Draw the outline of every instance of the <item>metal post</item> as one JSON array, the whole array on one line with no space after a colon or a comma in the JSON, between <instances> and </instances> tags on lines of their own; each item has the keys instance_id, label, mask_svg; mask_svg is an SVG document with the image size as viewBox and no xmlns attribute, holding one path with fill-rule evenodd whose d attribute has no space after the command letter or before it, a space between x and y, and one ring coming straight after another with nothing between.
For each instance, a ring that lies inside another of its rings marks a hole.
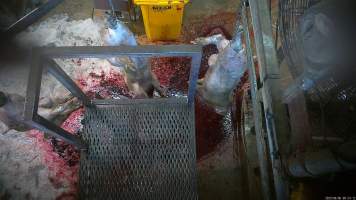
<instances>
[{"instance_id":1,"label":"metal post","mask_svg":"<svg viewBox=\"0 0 356 200\"><path fill-rule=\"evenodd\" d=\"M253 54L250 40L250 36L248 26L248 15L246 9L247 4L242 4L241 11L242 18L242 22L244 27L245 38L246 44L247 64L249 75L251 93L253 108L253 112L254 122L256 134L257 150L260 169L262 190L263 197L267 200L272 199L272 195L270 182L269 169L269 163L266 157L267 153L266 145L265 140L265 135L262 126L262 115L261 108L259 103L260 99L258 99L258 95L256 95L258 88L258 84L257 84L255 67L253 59Z\"/></svg>"},{"instance_id":2,"label":"metal post","mask_svg":"<svg viewBox=\"0 0 356 200\"><path fill-rule=\"evenodd\" d=\"M273 40L272 27L270 16L270 12L267 0L250 0L250 4L256 47L257 54L260 70L260 76L263 86L261 89L264 108L270 154L276 195L276 199L281 200L289 199L288 183L286 179L286 174L283 166L283 156L287 157L289 150L289 129L286 109L282 102L281 96L282 96L280 80L281 77Z\"/></svg>"},{"instance_id":3,"label":"metal post","mask_svg":"<svg viewBox=\"0 0 356 200\"><path fill-rule=\"evenodd\" d=\"M201 64L202 52L200 52L196 54L192 57L191 69L190 72L189 83L188 100L188 104L190 105L194 105L195 96L199 71Z\"/></svg>"}]
</instances>

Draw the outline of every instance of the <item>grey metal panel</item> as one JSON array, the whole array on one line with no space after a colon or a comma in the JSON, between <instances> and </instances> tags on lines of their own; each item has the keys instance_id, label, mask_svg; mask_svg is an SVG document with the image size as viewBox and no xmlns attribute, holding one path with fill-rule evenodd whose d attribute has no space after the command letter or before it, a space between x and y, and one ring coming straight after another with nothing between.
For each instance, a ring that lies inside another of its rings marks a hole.
<instances>
[{"instance_id":1,"label":"grey metal panel","mask_svg":"<svg viewBox=\"0 0 356 200\"><path fill-rule=\"evenodd\" d=\"M266 123L270 155L272 166L276 196L277 200L289 199L289 189L286 171L283 163L288 156L289 140L290 132L288 124L287 112L285 106L282 101L282 96L280 80L281 76L272 34L272 27L269 8L267 0L250 0L249 3L251 10L253 30L254 30L255 41L257 56L260 69L259 71L263 86L261 89Z\"/></svg>"},{"instance_id":2,"label":"grey metal panel","mask_svg":"<svg viewBox=\"0 0 356 200\"><path fill-rule=\"evenodd\" d=\"M23 113L24 120L32 120L36 113L37 115L38 104L40 92L40 88L42 76L42 72L43 66L41 60L40 54L37 50L33 50L32 53L31 67L27 84L26 96L24 108L24 115Z\"/></svg>"},{"instance_id":3,"label":"grey metal panel","mask_svg":"<svg viewBox=\"0 0 356 200\"><path fill-rule=\"evenodd\" d=\"M253 111L254 123L256 132L257 150L258 154L259 166L261 177L262 191L264 199L268 200L273 199L271 189L272 189L270 176L269 175L269 163L267 157L268 153L267 146L265 139L265 132L263 129L262 124L263 120L263 116L260 104L261 99L259 98L258 91L258 85L256 72L253 58L253 54L250 35L248 22L249 16L247 10L247 3L242 4L241 13L242 21L244 29L246 45L247 66L248 68L249 77L251 88L251 98L253 106L252 105Z\"/></svg>"},{"instance_id":4,"label":"grey metal panel","mask_svg":"<svg viewBox=\"0 0 356 200\"><path fill-rule=\"evenodd\" d=\"M87 46L65 47L46 47L40 48L41 54L48 57L53 58L108 58L122 55L129 56L143 56L147 57L152 56L190 56L201 55L202 46L198 45L153 45L131 46L126 46L122 45L120 46Z\"/></svg>"},{"instance_id":5,"label":"grey metal panel","mask_svg":"<svg viewBox=\"0 0 356 200\"><path fill-rule=\"evenodd\" d=\"M188 98L188 103L191 105L193 105L195 99L196 88L199 72L199 71L201 64L202 52L200 51L199 53L195 54L192 58L191 68L190 73L189 81Z\"/></svg>"},{"instance_id":6,"label":"grey metal panel","mask_svg":"<svg viewBox=\"0 0 356 200\"><path fill-rule=\"evenodd\" d=\"M197 199L196 186L196 170L194 108L188 106L185 99L173 98L169 99L150 99L125 101L119 100L113 105L97 105L95 109L91 108L86 109L83 138L89 145L88 151L81 154L80 177L80 198L85 199L138 199L151 200Z\"/></svg>"}]
</instances>

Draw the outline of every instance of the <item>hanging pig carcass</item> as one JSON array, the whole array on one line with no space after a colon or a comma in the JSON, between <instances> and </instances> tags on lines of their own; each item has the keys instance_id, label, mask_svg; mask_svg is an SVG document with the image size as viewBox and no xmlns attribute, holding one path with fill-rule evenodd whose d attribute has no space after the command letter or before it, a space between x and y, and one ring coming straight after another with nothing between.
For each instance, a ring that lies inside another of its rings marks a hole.
<instances>
[{"instance_id":1,"label":"hanging pig carcass","mask_svg":"<svg viewBox=\"0 0 356 200\"><path fill-rule=\"evenodd\" d=\"M229 41L223 35L219 34L204 38L198 38L191 43L204 45L215 44L218 49L218 54L213 54L208 60L209 68L204 78L199 81L198 93L207 104L214 107L218 113L225 114L228 110L233 100L233 92L238 84L246 69L246 62L245 51L242 45L241 38L242 34L241 27L235 36L233 40Z\"/></svg>"},{"instance_id":2,"label":"hanging pig carcass","mask_svg":"<svg viewBox=\"0 0 356 200\"><path fill-rule=\"evenodd\" d=\"M166 92L164 88L161 87L156 77L152 72L149 62L149 58L137 57L132 57L123 56L107 59L111 64L122 69L124 73L124 78L129 90L133 92L136 98L153 97L154 91L156 91L162 96L166 96ZM105 39L105 44L112 46L122 45L133 46L137 46L137 43L133 33L120 21L114 16L110 16L108 19L108 28L106 32Z\"/></svg>"}]
</instances>

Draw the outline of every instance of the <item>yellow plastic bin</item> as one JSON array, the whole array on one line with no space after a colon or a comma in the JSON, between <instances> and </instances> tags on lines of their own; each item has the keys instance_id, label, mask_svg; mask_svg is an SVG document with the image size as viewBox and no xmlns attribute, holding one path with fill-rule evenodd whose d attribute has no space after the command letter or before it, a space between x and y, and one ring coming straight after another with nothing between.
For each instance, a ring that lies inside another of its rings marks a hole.
<instances>
[{"instance_id":1,"label":"yellow plastic bin","mask_svg":"<svg viewBox=\"0 0 356 200\"><path fill-rule=\"evenodd\" d=\"M189 2L189 0L134 0L135 4L140 6L142 12L146 34L149 40L154 41L158 41L176 40L180 37L184 6L185 4Z\"/></svg>"}]
</instances>

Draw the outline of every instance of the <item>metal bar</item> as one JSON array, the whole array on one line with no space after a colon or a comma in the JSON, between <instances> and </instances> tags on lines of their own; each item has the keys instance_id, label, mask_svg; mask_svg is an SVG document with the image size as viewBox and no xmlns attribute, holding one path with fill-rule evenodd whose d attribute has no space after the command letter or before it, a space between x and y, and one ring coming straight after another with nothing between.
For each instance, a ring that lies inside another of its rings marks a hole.
<instances>
[{"instance_id":1,"label":"metal bar","mask_svg":"<svg viewBox=\"0 0 356 200\"><path fill-rule=\"evenodd\" d=\"M262 126L262 113L261 108L259 104L260 99L258 99L256 94L258 89L257 79L253 57L251 42L248 25L248 15L246 9L246 4L241 7L242 20L244 27L245 39L246 43L247 65L249 74L249 78L251 87L251 92L254 122L256 134L257 148L258 157L260 169L262 190L263 197L267 200L272 199L271 184L269 173L269 163L266 158L267 152L265 140L265 135Z\"/></svg>"},{"instance_id":2,"label":"metal bar","mask_svg":"<svg viewBox=\"0 0 356 200\"><path fill-rule=\"evenodd\" d=\"M27 91L25 102L23 117L25 121L32 120L35 115L36 114L37 114L39 98L42 75L42 72L43 66L41 62L41 58L38 50L34 49L32 52L32 58L31 65L28 82L27 84L27 88L26 93Z\"/></svg>"},{"instance_id":3,"label":"metal bar","mask_svg":"<svg viewBox=\"0 0 356 200\"><path fill-rule=\"evenodd\" d=\"M189 80L188 97L188 104L190 105L194 105L195 96L197 83L200 67L201 65L202 53L200 50L200 53L196 54L193 55L192 60L190 74Z\"/></svg>"},{"instance_id":4,"label":"metal bar","mask_svg":"<svg viewBox=\"0 0 356 200\"><path fill-rule=\"evenodd\" d=\"M77 147L81 150L83 150L88 149L86 145L79 137L72 134L59 127L46 119L36 114L32 120L33 121L27 121L26 124L30 126L34 127L47 133L53 135L51 136L57 137Z\"/></svg>"},{"instance_id":5,"label":"metal bar","mask_svg":"<svg viewBox=\"0 0 356 200\"><path fill-rule=\"evenodd\" d=\"M267 133L274 180L274 184L276 193L276 199L280 200L289 199L288 183L286 179L286 173L283 166L283 156L287 157L289 153L288 149L289 137L289 130L286 109L282 102L281 95L280 72L273 40L272 27L270 16L270 13L267 0L250 0L250 5L252 17L252 21L254 32L258 60L260 68L260 75L262 82L263 80L262 94L263 103L265 111L265 117L267 128Z\"/></svg>"},{"instance_id":6,"label":"metal bar","mask_svg":"<svg viewBox=\"0 0 356 200\"><path fill-rule=\"evenodd\" d=\"M50 134L54 136L62 139L71 144L75 145L82 150L86 148L83 142L77 137L64 130L52 123L37 114L41 83L43 68L43 63L44 59L42 58L37 48L32 51L32 59L30 72L27 89L27 93L25 101L25 109L23 115L23 122L29 126L33 127Z\"/></svg>"},{"instance_id":7,"label":"metal bar","mask_svg":"<svg viewBox=\"0 0 356 200\"><path fill-rule=\"evenodd\" d=\"M173 103L177 102L177 98L156 98L152 99L98 99L92 100L92 103L99 106L102 106L111 105L109 106L116 105L141 104L150 104L154 102L157 103Z\"/></svg>"},{"instance_id":8,"label":"metal bar","mask_svg":"<svg viewBox=\"0 0 356 200\"><path fill-rule=\"evenodd\" d=\"M47 68L50 74L51 74L69 90L72 94L83 102L83 104L90 107L92 105L90 100L82 91L71 78L67 75L65 71L63 71L59 65L52 59L46 59L48 66Z\"/></svg>"},{"instance_id":9,"label":"metal bar","mask_svg":"<svg viewBox=\"0 0 356 200\"><path fill-rule=\"evenodd\" d=\"M52 9L56 7L57 5L63 1L64 0L49 0L48 2L41 6L35 9L23 17L13 24L9 26L5 32L6 37L7 36L10 36L18 33L24 30L29 26L38 20L46 14Z\"/></svg>"},{"instance_id":10,"label":"metal bar","mask_svg":"<svg viewBox=\"0 0 356 200\"><path fill-rule=\"evenodd\" d=\"M41 54L47 57L52 58L107 58L119 56L137 56L141 57L160 56L168 56L173 57L188 56L201 55L202 46L198 45L153 45L131 46L125 46L87 46L65 47L45 47L41 48Z\"/></svg>"}]
</instances>

